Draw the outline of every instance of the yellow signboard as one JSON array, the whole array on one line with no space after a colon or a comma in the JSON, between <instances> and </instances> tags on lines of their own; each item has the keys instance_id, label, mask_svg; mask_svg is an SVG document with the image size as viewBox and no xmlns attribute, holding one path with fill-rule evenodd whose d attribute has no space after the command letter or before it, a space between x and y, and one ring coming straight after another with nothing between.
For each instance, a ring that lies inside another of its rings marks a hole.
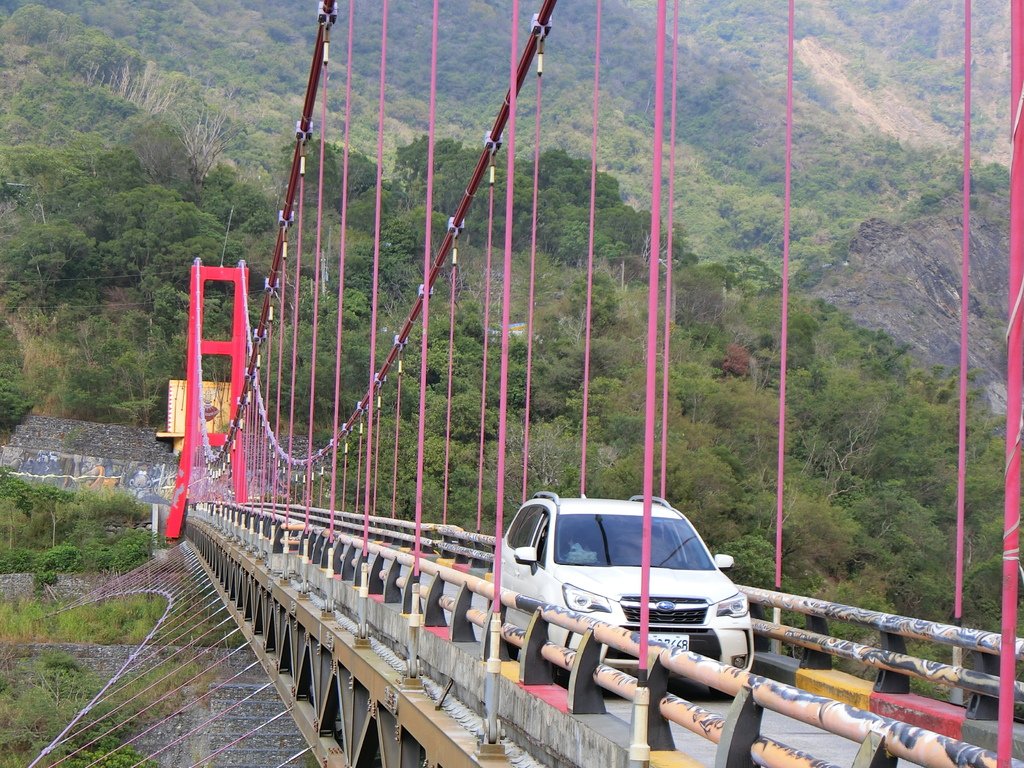
<instances>
[{"instance_id":1,"label":"yellow signboard","mask_svg":"<svg viewBox=\"0 0 1024 768\"><path fill-rule=\"evenodd\" d=\"M226 432L229 426L231 395L231 382L203 382L202 388L203 407L207 416L208 429L211 433ZM156 436L173 438L175 451L181 451L185 430L186 380L170 380L168 390L166 432L158 432Z\"/></svg>"}]
</instances>

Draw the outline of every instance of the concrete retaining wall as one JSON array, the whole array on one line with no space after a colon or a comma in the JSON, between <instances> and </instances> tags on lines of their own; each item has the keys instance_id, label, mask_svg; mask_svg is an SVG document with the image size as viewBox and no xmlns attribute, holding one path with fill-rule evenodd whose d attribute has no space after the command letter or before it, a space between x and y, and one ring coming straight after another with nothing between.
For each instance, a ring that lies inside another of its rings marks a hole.
<instances>
[{"instance_id":1,"label":"concrete retaining wall","mask_svg":"<svg viewBox=\"0 0 1024 768\"><path fill-rule=\"evenodd\" d=\"M112 488L126 491L145 503L168 504L177 470L177 460L167 445L157 441L153 430L40 416L28 416L17 428L9 444L0 449L0 465L12 468L15 474L45 482L70 490Z\"/></svg>"}]
</instances>

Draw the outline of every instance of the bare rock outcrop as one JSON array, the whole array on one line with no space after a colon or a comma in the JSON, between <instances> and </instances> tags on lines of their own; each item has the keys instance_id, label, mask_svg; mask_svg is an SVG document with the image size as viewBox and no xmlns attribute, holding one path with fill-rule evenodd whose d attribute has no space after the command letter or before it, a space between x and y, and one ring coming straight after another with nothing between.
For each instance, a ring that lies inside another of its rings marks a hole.
<instances>
[{"instance_id":1,"label":"bare rock outcrop","mask_svg":"<svg viewBox=\"0 0 1024 768\"><path fill-rule=\"evenodd\" d=\"M960 334L962 223L961 217L929 217L905 224L895 224L874 218L863 223L850 243L848 262L835 267L811 292L847 312L864 326L883 330L905 345L925 365L959 366ZM1005 226L972 216L971 235L971 271L969 285L969 366L994 411L1005 406L1005 352L1003 340L1007 301L1007 269L1008 235Z\"/></svg>"}]
</instances>

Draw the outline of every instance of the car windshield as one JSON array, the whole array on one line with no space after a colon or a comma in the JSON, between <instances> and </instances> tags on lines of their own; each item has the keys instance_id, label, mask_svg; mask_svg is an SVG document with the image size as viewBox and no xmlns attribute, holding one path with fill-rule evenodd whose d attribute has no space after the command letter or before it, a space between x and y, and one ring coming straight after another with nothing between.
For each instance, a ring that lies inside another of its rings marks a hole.
<instances>
[{"instance_id":1,"label":"car windshield","mask_svg":"<svg viewBox=\"0 0 1024 768\"><path fill-rule=\"evenodd\" d=\"M641 565L641 537L642 517L630 515L581 515L559 515L555 533L555 560L558 564L600 567ZM714 564L692 526L683 518L654 517L652 521L651 567L684 570L714 570Z\"/></svg>"}]
</instances>

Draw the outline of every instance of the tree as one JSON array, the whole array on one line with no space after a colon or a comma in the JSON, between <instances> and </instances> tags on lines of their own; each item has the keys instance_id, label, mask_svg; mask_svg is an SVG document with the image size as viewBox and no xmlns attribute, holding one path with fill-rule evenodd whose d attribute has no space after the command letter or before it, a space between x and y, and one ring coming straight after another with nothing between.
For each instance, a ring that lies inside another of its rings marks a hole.
<instances>
[{"instance_id":1,"label":"tree","mask_svg":"<svg viewBox=\"0 0 1024 768\"><path fill-rule=\"evenodd\" d=\"M204 105L196 114L180 113L176 119L176 132L187 156L189 177L197 194L201 192L206 178L220 156L238 133L238 129L232 125L226 111L212 109Z\"/></svg>"}]
</instances>

